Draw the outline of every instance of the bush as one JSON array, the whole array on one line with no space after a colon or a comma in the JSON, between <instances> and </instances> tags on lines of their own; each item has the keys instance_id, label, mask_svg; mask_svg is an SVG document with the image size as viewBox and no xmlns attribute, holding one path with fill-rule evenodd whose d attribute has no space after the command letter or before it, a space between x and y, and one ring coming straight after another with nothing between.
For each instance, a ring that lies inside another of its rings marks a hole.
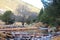
<instances>
[{"instance_id":1,"label":"bush","mask_svg":"<svg viewBox=\"0 0 60 40\"><path fill-rule=\"evenodd\" d=\"M13 24L15 20L14 16L13 18L14 14L11 12L13 11L6 11L2 16L1 20L2 19L3 22L4 20L5 24Z\"/></svg>"}]
</instances>

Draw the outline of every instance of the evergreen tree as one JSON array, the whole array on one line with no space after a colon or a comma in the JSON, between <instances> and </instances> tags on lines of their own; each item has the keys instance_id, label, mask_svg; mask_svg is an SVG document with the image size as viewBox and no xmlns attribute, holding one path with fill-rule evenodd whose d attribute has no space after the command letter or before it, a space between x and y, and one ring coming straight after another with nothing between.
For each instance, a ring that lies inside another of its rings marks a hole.
<instances>
[{"instance_id":1,"label":"evergreen tree","mask_svg":"<svg viewBox=\"0 0 60 40\"><path fill-rule=\"evenodd\" d=\"M6 11L2 16L2 20L3 22L4 20L5 24L10 24L14 23L14 19L15 20L13 16L14 16L12 12L10 11Z\"/></svg>"},{"instance_id":2,"label":"evergreen tree","mask_svg":"<svg viewBox=\"0 0 60 40\"><path fill-rule=\"evenodd\" d=\"M53 25L53 24L56 25L58 24L58 19L60 19L60 0L53 0L53 3L52 0L48 3L49 2L44 2L44 0L42 0L42 2L44 5L44 9L42 15L40 15L42 11L40 12L39 16L39 20L43 22L48 22L48 24ZM50 0L48 0L48 1L49 1ZM48 4L48 5L47 6L47 4Z\"/></svg>"}]
</instances>

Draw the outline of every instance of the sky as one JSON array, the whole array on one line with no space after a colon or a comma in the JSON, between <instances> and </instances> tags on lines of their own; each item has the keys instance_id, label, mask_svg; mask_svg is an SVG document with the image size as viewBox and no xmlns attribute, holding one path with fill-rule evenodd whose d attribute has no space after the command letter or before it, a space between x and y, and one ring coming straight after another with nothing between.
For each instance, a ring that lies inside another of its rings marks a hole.
<instances>
[{"instance_id":1,"label":"sky","mask_svg":"<svg viewBox=\"0 0 60 40\"><path fill-rule=\"evenodd\" d=\"M43 5L41 1L42 0L21 0L28 3L40 9L44 6Z\"/></svg>"}]
</instances>

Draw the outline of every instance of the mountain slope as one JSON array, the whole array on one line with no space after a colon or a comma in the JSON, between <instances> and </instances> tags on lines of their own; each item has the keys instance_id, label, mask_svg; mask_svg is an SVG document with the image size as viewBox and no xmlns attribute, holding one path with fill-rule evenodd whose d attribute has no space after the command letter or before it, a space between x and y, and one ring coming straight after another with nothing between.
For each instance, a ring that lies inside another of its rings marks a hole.
<instances>
[{"instance_id":1,"label":"mountain slope","mask_svg":"<svg viewBox=\"0 0 60 40\"><path fill-rule=\"evenodd\" d=\"M40 9L37 8L26 3L20 0L0 0L0 9L5 10L10 10L14 12L16 11L17 6L21 4L22 5L27 5L31 10L29 11L37 12L38 13Z\"/></svg>"}]
</instances>

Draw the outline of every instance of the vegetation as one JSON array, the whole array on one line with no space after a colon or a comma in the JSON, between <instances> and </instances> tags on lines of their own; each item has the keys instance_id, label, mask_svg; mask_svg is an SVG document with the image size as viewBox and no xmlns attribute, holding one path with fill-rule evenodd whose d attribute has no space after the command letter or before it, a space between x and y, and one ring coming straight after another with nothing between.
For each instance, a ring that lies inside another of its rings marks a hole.
<instances>
[{"instance_id":1,"label":"vegetation","mask_svg":"<svg viewBox=\"0 0 60 40\"><path fill-rule=\"evenodd\" d=\"M29 24L36 22L36 19L32 19L30 15L26 20L26 23Z\"/></svg>"},{"instance_id":2,"label":"vegetation","mask_svg":"<svg viewBox=\"0 0 60 40\"><path fill-rule=\"evenodd\" d=\"M13 36L12 35L10 32L0 32L0 40L6 40L8 38L9 39L15 37Z\"/></svg>"},{"instance_id":3,"label":"vegetation","mask_svg":"<svg viewBox=\"0 0 60 40\"><path fill-rule=\"evenodd\" d=\"M49 2L51 3L44 4L43 0L42 2L44 5L44 11L42 8L38 16L38 20L43 22L47 22L48 24L52 26L56 26L58 23L59 22L60 22L59 20L58 22L58 18L60 21L60 0L53 0L53 3ZM48 4L48 5L47 6L47 4Z\"/></svg>"},{"instance_id":4,"label":"vegetation","mask_svg":"<svg viewBox=\"0 0 60 40\"><path fill-rule=\"evenodd\" d=\"M2 18L2 14L0 14L0 21Z\"/></svg>"},{"instance_id":5,"label":"vegetation","mask_svg":"<svg viewBox=\"0 0 60 40\"><path fill-rule=\"evenodd\" d=\"M6 11L2 16L1 20L2 19L3 22L4 20L5 24L13 24L15 20L13 16L14 16L12 12L13 11Z\"/></svg>"}]
</instances>

